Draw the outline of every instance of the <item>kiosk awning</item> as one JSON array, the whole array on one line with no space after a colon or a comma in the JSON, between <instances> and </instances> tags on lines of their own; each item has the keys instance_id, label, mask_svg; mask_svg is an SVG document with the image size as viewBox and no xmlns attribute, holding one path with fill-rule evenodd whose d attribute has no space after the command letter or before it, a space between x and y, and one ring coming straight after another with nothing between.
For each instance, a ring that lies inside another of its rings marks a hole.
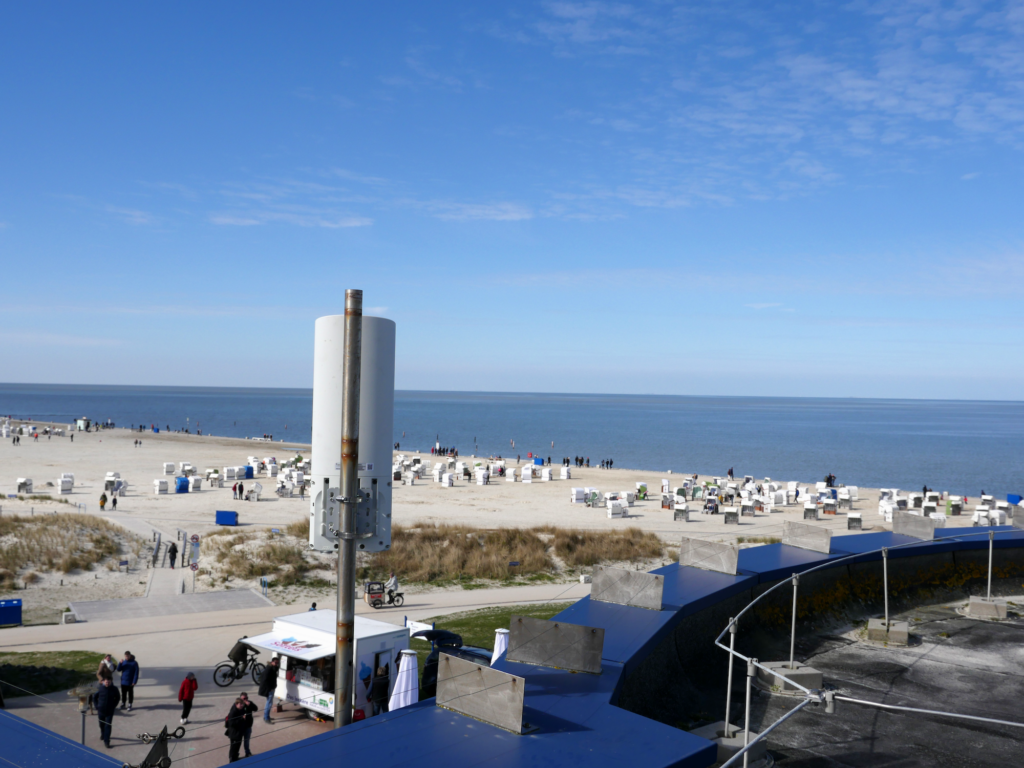
<instances>
[{"instance_id":1,"label":"kiosk awning","mask_svg":"<svg viewBox=\"0 0 1024 768\"><path fill-rule=\"evenodd\" d=\"M243 642L255 648L307 661L312 661L335 654L336 649L332 637L329 641L327 636L319 633L311 633L305 637L279 632L271 632L260 635L243 639Z\"/></svg>"}]
</instances>

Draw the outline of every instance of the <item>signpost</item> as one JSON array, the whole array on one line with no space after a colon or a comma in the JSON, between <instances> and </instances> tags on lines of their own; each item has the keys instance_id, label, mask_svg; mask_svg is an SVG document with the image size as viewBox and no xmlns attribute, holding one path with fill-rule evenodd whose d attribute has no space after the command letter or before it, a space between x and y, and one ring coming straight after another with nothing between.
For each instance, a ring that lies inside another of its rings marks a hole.
<instances>
[{"instance_id":1,"label":"signpost","mask_svg":"<svg viewBox=\"0 0 1024 768\"><path fill-rule=\"evenodd\" d=\"M192 591L194 594L195 590L196 574L199 568L200 542L200 536L197 534L192 534L189 539L192 544L192 551L190 567L193 573L193 578Z\"/></svg>"}]
</instances>

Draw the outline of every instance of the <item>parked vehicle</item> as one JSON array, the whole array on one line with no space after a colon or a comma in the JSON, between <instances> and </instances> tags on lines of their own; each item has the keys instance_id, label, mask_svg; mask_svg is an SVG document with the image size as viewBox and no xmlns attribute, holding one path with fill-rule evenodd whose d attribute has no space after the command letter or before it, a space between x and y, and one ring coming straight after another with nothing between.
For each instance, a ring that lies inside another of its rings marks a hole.
<instances>
[{"instance_id":1,"label":"parked vehicle","mask_svg":"<svg viewBox=\"0 0 1024 768\"><path fill-rule=\"evenodd\" d=\"M440 654L442 653L471 661L484 666L490 666L492 651L477 647L463 645L461 636L450 631L434 629L415 632L411 637L429 641L433 647L424 664L421 679L420 700L436 696L437 669Z\"/></svg>"}]
</instances>

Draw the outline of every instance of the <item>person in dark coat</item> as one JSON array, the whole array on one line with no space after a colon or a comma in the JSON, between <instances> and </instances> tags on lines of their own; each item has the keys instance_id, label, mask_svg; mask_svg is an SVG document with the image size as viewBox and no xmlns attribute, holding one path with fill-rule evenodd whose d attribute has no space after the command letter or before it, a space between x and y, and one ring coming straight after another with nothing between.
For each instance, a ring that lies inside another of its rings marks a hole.
<instances>
[{"instance_id":1,"label":"person in dark coat","mask_svg":"<svg viewBox=\"0 0 1024 768\"><path fill-rule=\"evenodd\" d=\"M140 669L138 664L134 656L126 650L124 658L117 666L117 671L121 672L121 708L130 711L132 710L134 701L134 688L138 681Z\"/></svg>"},{"instance_id":2,"label":"person in dark coat","mask_svg":"<svg viewBox=\"0 0 1024 768\"><path fill-rule=\"evenodd\" d=\"M371 684L370 695L373 716L375 716L383 712L388 712L389 678L387 667L378 667L377 673Z\"/></svg>"},{"instance_id":3,"label":"person in dark coat","mask_svg":"<svg viewBox=\"0 0 1024 768\"><path fill-rule=\"evenodd\" d=\"M175 542L171 542L167 552L170 562L170 568L174 569L177 556L178 550L177 546Z\"/></svg>"},{"instance_id":4,"label":"person in dark coat","mask_svg":"<svg viewBox=\"0 0 1024 768\"><path fill-rule=\"evenodd\" d=\"M95 697L95 703L99 725L101 739L107 748L112 748L110 743L113 718L120 700L120 694L110 678L104 678Z\"/></svg>"},{"instance_id":5,"label":"person in dark coat","mask_svg":"<svg viewBox=\"0 0 1024 768\"><path fill-rule=\"evenodd\" d=\"M258 691L258 695L266 697L266 703L263 718L264 722L271 723L272 720L270 716L277 684L280 659L275 656L266 667L260 681Z\"/></svg>"},{"instance_id":6,"label":"person in dark coat","mask_svg":"<svg viewBox=\"0 0 1024 768\"><path fill-rule=\"evenodd\" d=\"M229 762L236 762L239 758L239 753L245 733L245 712L244 705L241 698L237 698L225 719L226 729L226 734L229 739Z\"/></svg>"},{"instance_id":7,"label":"person in dark coat","mask_svg":"<svg viewBox=\"0 0 1024 768\"><path fill-rule=\"evenodd\" d=\"M250 742L253 725L253 712L258 711L258 706L249 700L246 692L242 692L239 697L243 703L243 709L245 713L245 729L243 739L244 756L248 757L252 755L250 748Z\"/></svg>"}]
</instances>

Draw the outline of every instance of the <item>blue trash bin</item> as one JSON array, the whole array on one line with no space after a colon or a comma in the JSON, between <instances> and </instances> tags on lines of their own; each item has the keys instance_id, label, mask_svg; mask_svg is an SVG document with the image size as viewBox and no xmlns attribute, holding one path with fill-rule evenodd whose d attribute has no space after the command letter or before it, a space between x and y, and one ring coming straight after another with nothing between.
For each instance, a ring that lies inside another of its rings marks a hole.
<instances>
[{"instance_id":1,"label":"blue trash bin","mask_svg":"<svg viewBox=\"0 0 1024 768\"><path fill-rule=\"evenodd\" d=\"M0 600L0 625L22 625L22 599L10 599L8 600Z\"/></svg>"}]
</instances>

